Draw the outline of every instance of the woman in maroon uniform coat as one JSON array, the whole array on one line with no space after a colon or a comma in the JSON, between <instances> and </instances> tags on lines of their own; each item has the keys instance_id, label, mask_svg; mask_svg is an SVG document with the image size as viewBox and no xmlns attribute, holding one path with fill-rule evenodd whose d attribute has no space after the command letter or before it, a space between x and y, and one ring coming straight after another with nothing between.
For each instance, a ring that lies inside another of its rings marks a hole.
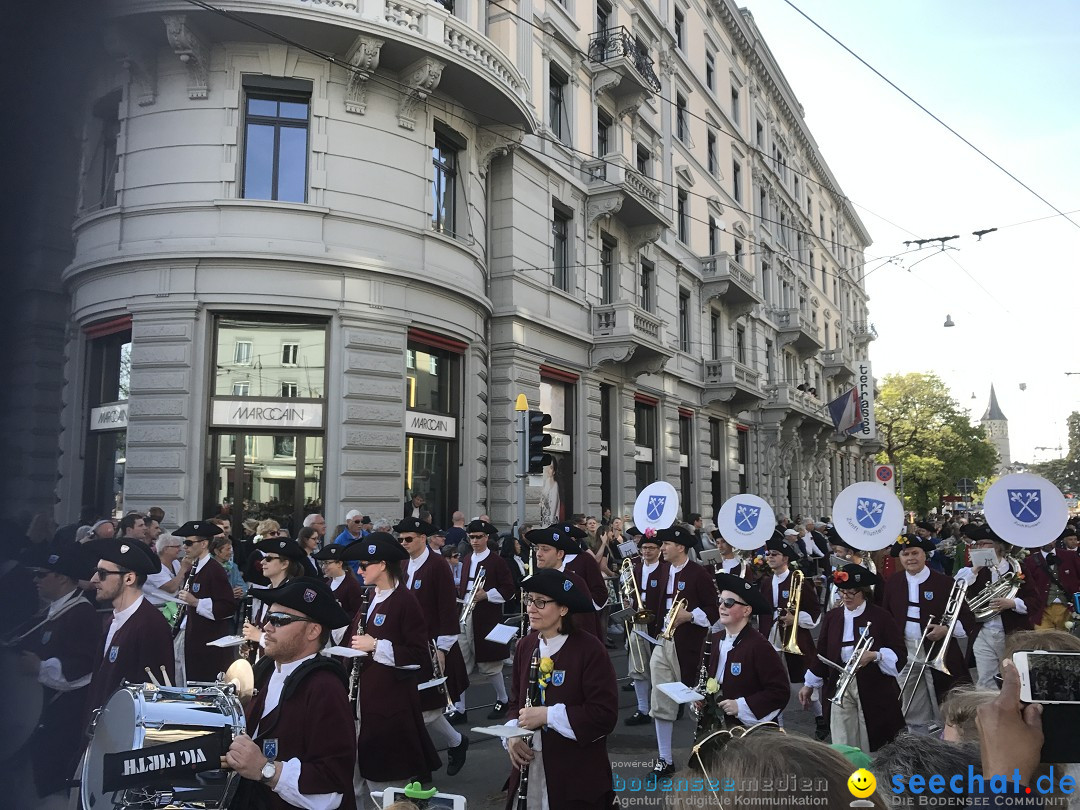
<instances>
[{"instance_id":1,"label":"woman in maroon uniform coat","mask_svg":"<svg viewBox=\"0 0 1080 810\"><path fill-rule=\"evenodd\" d=\"M351 648L366 653L360 660L359 713L360 728L357 743L357 767L370 792L380 790L390 784L404 784L414 779L429 782L431 773L442 765L430 740L421 713L416 673L423 665L428 653L424 616L416 600L400 582L400 564L408 555L392 534L375 532L347 547L345 559L358 560L365 584L374 586L375 590L367 610L358 614L350 624Z\"/></svg>"},{"instance_id":2,"label":"woman in maroon uniform coat","mask_svg":"<svg viewBox=\"0 0 1080 810\"><path fill-rule=\"evenodd\" d=\"M527 594L527 610L532 631L518 643L515 655L509 710L517 717L508 724L535 731L531 737L515 737L507 746L512 766L506 805L507 810L516 807L523 766L528 766L526 796L529 810L545 807L573 810L602 810L616 806L606 740L617 722L617 694L615 674L605 647L593 635L574 629L567 614L591 610L590 598L563 573L543 568L521 583ZM531 679L533 658L537 658L537 681ZM527 698L531 698L532 707L526 707Z\"/></svg>"},{"instance_id":3,"label":"woman in maroon uniform coat","mask_svg":"<svg viewBox=\"0 0 1080 810\"><path fill-rule=\"evenodd\" d=\"M361 608L365 587L361 585L351 568L345 564L343 555L347 546L339 544L331 544L319 550L313 556L319 563L323 576L335 599L351 620ZM348 626L344 626L334 630L331 635L331 644L341 644Z\"/></svg>"},{"instance_id":4,"label":"woman in maroon uniform coat","mask_svg":"<svg viewBox=\"0 0 1080 810\"><path fill-rule=\"evenodd\" d=\"M22 665L35 676L45 691L45 703L39 723L32 736L29 749L38 797L43 798L55 792L66 791L84 742L82 725L92 672L101 652L101 624L96 611L78 587L78 581L89 579L89 565L79 547L71 547L61 555L46 555L34 568L34 576L39 595L49 603L46 614L22 636Z\"/></svg>"},{"instance_id":5,"label":"woman in maroon uniform coat","mask_svg":"<svg viewBox=\"0 0 1080 810\"><path fill-rule=\"evenodd\" d=\"M182 652L184 679L186 684L193 681L213 682L227 669L236 655L235 648L206 646L210 642L232 634L232 619L236 611L236 600L227 574L221 564L209 553L209 540L222 532L219 526L209 522L188 522L176 530L175 535L183 538L188 557L193 559L193 568L188 577L186 587L177 593L177 597L186 605L180 627L184 636Z\"/></svg>"},{"instance_id":6,"label":"woman in maroon uniform coat","mask_svg":"<svg viewBox=\"0 0 1080 810\"><path fill-rule=\"evenodd\" d=\"M264 594L273 608L268 612L266 654L255 669L256 692L245 708L247 734L234 739L225 758L226 764L244 778L230 807L234 810L281 810L302 806L311 810L354 809L353 774L355 758L354 726L348 706L345 670L335 661L319 654L332 630L349 622L324 582L303 577Z\"/></svg>"},{"instance_id":7,"label":"woman in maroon uniform coat","mask_svg":"<svg viewBox=\"0 0 1080 810\"><path fill-rule=\"evenodd\" d=\"M841 707L825 701L835 696L840 672L818 660L807 671L799 697L804 706L809 704L813 688L822 688L823 705L828 713L833 743L851 745L869 753L890 742L904 727L897 676L906 663L907 655L903 637L889 612L871 602L875 586L880 584L880 578L861 565L848 564L833 572L832 579L842 599L841 606L827 612L823 620L818 649L820 655L840 666L846 666L863 634L869 633L873 641L858 663L855 681L849 685Z\"/></svg>"}]
</instances>

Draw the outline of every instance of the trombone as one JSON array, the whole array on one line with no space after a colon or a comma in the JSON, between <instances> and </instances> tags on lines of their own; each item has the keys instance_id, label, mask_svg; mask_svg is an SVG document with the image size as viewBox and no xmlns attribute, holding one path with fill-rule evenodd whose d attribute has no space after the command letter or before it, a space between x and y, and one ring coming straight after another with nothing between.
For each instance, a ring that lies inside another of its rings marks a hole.
<instances>
[{"instance_id":1,"label":"trombone","mask_svg":"<svg viewBox=\"0 0 1080 810\"><path fill-rule=\"evenodd\" d=\"M838 707L842 707L845 693L856 676L860 661L864 653L870 650L874 640L870 635L871 622L868 622L859 641L855 647L847 663L842 667L819 654L818 658L824 663L840 671L840 674L834 694L828 701Z\"/></svg>"},{"instance_id":2,"label":"trombone","mask_svg":"<svg viewBox=\"0 0 1080 810\"><path fill-rule=\"evenodd\" d=\"M620 581L621 599L624 609L634 611L632 616L627 619L626 623L627 637L631 655L635 657L635 669L640 672L645 671L645 663L641 659L641 652L631 637L630 623L649 625L656 616L644 606L641 597L641 592L634 573L634 561L630 558L625 558L620 565L619 577Z\"/></svg>"},{"instance_id":3,"label":"trombone","mask_svg":"<svg viewBox=\"0 0 1080 810\"><path fill-rule=\"evenodd\" d=\"M781 626L780 635L784 640L782 646L782 652L797 655L802 655L802 651L797 642L798 624L798 617L801 605L801 591L804 580L804 575L800 570L796 569L791 572L789 586L789 597L787 601L787 607L778 612L778 616L788 612L793 619L789 627L785 628Z\"/></svg>"},{"instance_id":4,"label":"trombone","mask_svg":"<svg viewBox=\"0 0 1080 810\"><path fill-rule=\"evenodd\" d=\"M920 638L915 659L911 663L901 686L902 712L906 715L924 676L927 666L948 675L952 675L944 662L949 643L952 638L956 622L964 602L967 584L964 580L956 580L952 588L939 626L946 627L945 635L937 641L931 643L930 648L923 651L934 617L930 616ZM902 697L918 668L911 691L906 698Z\"/></svg>"}]
</instances>

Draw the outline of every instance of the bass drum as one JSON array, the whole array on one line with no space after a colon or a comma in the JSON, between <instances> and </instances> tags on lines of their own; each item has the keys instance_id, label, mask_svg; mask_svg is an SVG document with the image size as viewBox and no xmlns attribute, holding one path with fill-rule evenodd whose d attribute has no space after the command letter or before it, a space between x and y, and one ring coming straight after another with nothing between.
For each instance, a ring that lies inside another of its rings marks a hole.
<instances>
[{"instance_id":1,"label":"bass drum","mask_svg":"<svg viewBox=\"0 0 1080 810\"><path fill-rule=\"evenodd\" d=\"M80 797L86 810L123 807L215 810L227 807L241 779L233 771L216 769L182 773L146 774L145 783L108 791L104 789L106 755L183 742L210 733L222 734L222 755L233 739L245 730L245 720L241 703L232 685L178 688L147 686L125 686L112 695L93 723L91 739L83 761Z\"/></svg>"}]
</instances>

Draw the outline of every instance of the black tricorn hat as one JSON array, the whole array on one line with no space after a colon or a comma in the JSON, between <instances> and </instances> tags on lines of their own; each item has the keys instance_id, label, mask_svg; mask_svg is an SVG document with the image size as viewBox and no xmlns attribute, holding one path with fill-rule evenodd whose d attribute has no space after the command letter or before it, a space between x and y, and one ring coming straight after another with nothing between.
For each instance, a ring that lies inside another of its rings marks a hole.
<instances>
[{"instance_id":1,"label":"black tricorn hat","mask_svg":"<svg viewBox=\"0 0 1080 810\"><path fill-rule=\"evenodd\" d=\"M351 619L338 603L328 585L317 579L306 577L301 577L288 581L279 588L259 591L259 600L269 605L279 604L299 612L326 628L331 629L347 626Z\"/></svg>"},{"instance_id":2,"label":"black tricorn hat","mask_svg":"<svg viewBox=\"0 0 1080 810\"><path fill-rule=\"evenodd\" d=\"M140 574L155 574L161 571L161 562L144 542L134 539L120 539L112 538L95 540L88 544L90 548L100 558L114 563L124 569Z\"/></svg>"},{"instance_id":3,"label":"black tricorn hat","mask_svg":"<svg viewBox=\"0 0 1080 810\"><path fill-rule=\"evenodd\" d=\"M399 533L406 532L429 536L436 532L436 528L431 524L418 518L406 517L393 527L393 531Z\"/></svg>"},{"instance_id":4,"label":"black tricorn hat","mask_svg":"<svg viewBox=\"0 0 1080 810\"><path fill-rule=\"evenodd\" d=\"M367 536L346 546L346 551L341 559L349 560L395 562L408 559L408 553L401 545L399 541L387 532L373 532Z\"/></svg>"},{"instance_id":5,"label":"black tricorn hat","mask_svg":"<svg viewBox=\"0 0 1080 810\"><path fill-rule=\"evenodd\" d=\"M843 566L833 571L832 576L833 583L840 589L867 588L880 584L882 580L878 575L870 571L866 567L851 563Z\"/></svg>"},{"instance_id":6,"label":"black tricorn hat","mask_svg":"<svg viewBox=\"0 0 1080 810\"><path fill-rule=\"evenodd\" d=\"M585 613L595 611L590 598L568 575L553 569L539 569L530 576L524 579L521 584L521 588L526 592L538 593L547 596L559 604L568 608L570 613Z\"/></svg>"},{"instance_id":7,"label":"black tricorn hat","mask_svg":"<svg viewBox=\"0 0 1080 810\"><path fill-rule=\"evenodd\" d=\"M286 538L267 538L256 544L255 548L265 554L276 554L282 557L292 560L301 561L307 556L298 543L293 540Z\"/></svg>"},{"instance_id":8,"label":"black tricorn hat","mask_svg":"<svg viewBox=\"0 0 1080 810\"><path fill-rule=\"evenodd\" d=\"M760 589L752 583L740 577L724 572L715 574L716 583L718 592L728 591L734 593L743 601L750 605L753 613L758 614L769 611L769 605Z\"/></svg>"}]
</instances>

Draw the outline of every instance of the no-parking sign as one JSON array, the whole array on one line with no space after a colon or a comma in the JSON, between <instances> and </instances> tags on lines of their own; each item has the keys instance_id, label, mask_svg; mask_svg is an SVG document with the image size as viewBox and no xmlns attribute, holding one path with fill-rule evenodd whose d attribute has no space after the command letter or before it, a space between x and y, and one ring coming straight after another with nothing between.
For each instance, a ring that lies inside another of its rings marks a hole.
<instances>
[{"instance_id":1,"label":"no-parking sign","mask_svg":"<svg viewBox=\"0 0 1080 810\"><path fill-rule=\"evenodd\" d=\"M874 469L874 481L884 486L891 492L895 493L896 487L896 483L895 466L888 464L877 464Z\"/></svg>"}]
</instances>

